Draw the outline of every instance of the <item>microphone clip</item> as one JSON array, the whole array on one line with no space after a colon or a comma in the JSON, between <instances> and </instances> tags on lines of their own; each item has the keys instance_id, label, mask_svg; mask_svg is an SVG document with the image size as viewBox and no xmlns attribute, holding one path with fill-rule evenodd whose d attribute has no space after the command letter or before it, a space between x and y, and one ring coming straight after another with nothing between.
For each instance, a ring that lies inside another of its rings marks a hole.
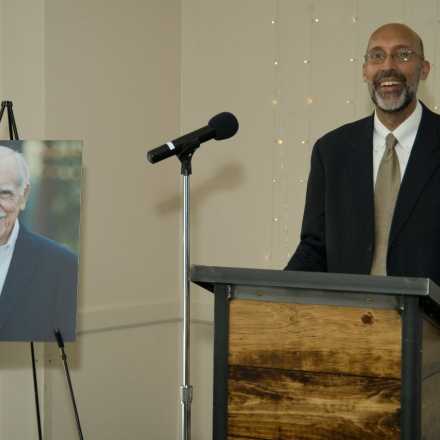
<instances>
[{"instance_id":1,"label":"microphone clip","mask_svg":"<svg viewBox=\"0 0 440 440\"><path fill-rule=\"evenodd\" d=\"M192 166L191 164L192 158L195 152L200 146L200 140L195 139L186 143L181 152L177 156L181 164L181 175L188 176L192 174Z\"/></svg>"}]
</instances>

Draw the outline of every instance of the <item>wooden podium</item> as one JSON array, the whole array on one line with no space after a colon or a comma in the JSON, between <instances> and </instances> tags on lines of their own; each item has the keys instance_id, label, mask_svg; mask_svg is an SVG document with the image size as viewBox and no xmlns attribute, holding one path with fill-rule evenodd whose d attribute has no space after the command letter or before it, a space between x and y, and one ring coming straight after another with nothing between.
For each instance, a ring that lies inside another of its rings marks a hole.
<instances>
[{"instance_id":1,"label":"wooden podium","mask_svg":"<svg viewBox=\"0 0 440 440\"><path fill-rule=\"evenodd\" d=\"M215 293L214 382L213 439L282 440L440 440L440 288L428 279L296 272L193 266L191 272L191 281Z\"/></svg>"}]
</instances>

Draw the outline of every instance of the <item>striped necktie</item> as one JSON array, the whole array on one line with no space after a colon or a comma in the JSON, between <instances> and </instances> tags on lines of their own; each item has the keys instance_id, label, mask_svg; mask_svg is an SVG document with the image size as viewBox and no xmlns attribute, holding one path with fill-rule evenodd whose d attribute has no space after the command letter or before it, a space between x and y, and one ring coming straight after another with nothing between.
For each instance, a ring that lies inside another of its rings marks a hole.
<instances>
[{"instance_id":1,"label":"striped necktie","mask_svg":"<svg viewBox=\"0 0 440 440\"><path fill-rule=\"evenodd\" d=\"M395 149L398 140L390 132L386 138L386 146L385 151L379 166L375 187L374 201L375 217L375 233L374 250L371 271L371 275L386 275L387 254L389 235L396 201L401 181L400 167L398 158Z\"/></svg>"}]
</instances>

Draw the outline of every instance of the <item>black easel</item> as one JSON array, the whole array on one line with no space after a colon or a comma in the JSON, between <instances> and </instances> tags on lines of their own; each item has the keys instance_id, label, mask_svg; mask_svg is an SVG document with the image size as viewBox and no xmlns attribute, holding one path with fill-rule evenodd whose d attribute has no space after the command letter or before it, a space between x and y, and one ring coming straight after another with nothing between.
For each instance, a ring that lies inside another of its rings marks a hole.
<instances>
[{"instance_id":1,"label":"black easel","mask_svg":"<svg viewBox=\"0 0 440 440\"><path fill-rule=\"evenodd\" d=\"M60 352L68 385L71 399L74 412L77 429L80 440L84 440L80 421L76 403L72 384L67 360L67 356L64 349L64 341L61 333L59 329L55 329L54 332L55 338L57 342Z\"/></svg>"},{"instance_id":2,"label":"black easel","mask_svg":"<svg viewBox=\"0 0 440 440\"><path fill-rule=\"evenodd\" d=\"M13 104L12 101L2 101L1 103L0 114L0 124L2 119L5 108L7 109L8 121L9 134L10 140L19 140L18 133L14 116L12 106L13 108Z\"/></svg>"},{"instance_id":3,"label":"black easel","mask_svg":"<svg viewBox=\"0 0 440 440\"><path fill-rule=\"evenodd\" d=\"M64 341L59 329L54 329L54 336L60 350L61 358L63 363L74 411L76 423L80 440L84 440L78 412L68 366L67 360L67 356L64 350ZM38 387L38 383L36 366L34 342L32 340L30 343L34 389L36 412L38 433L38 439L43 440L42 433L40 410ZM7 113L9 133L10 140L19 140L18 132L12 107L13 107L12 101L2 101L0 111L0 124L6 107Z\"/></svg>"},{"instance_id":4,"label":"black easel","mask_svg":"<svg viewBox=\"0 0 440 440\"><path fill-rule=\"evenodd\" d=\"M42 440L42 432L40 410L39 400L38 385L36 366L35 354L35 350L33 340L30 344L32 366L33 380L35 400L37 423L38 435L39 440ZM10 140L19 140L17 128L13 111L13 105L12 101L2 101L0 111L0 124L3 117L4 111L6 107L7 112L7 116Z\"/></svg>"}]
</instances>

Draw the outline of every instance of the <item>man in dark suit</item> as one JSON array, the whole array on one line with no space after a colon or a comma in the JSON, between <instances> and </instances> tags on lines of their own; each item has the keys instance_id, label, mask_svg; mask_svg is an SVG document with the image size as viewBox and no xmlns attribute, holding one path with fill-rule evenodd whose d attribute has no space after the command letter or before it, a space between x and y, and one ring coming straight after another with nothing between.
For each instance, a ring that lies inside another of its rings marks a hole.
<instances>
[{"instance_id":1,"label":"man in dark suit","mask_svg":"<svg viewBox=\"0 0 440 440\"><path fill-rule=\"evenodd\" d=\"M78 263L76 255L63 246L42 236L27 231L18 221L18 215L25 207L30 188L28 167L22 155L6 147L0 146L0 340L21 341L54 340L54 329L60 329L65 340L73 340L75 329L75 319Z\"/></svg>"},{"instance_id":2,"label":"man in dark suit","mask_svg":"<svg viewBox=\"0 0 440 440\"><path fill-rule=\"evenodd\" d=\"M343 126L325 135L316 142L313 150L300 243L287 266L287 270L325 271L343 273L428 277L440 284L440 116L433 113L417 100L416 95L419 81L427 78L431 67L424 57L422 40L416 33L405 25L393 23L380 27L370 36L363 66L363 75L375 106L375 111L372 116Z\"/></svg>"}]
</instances>

